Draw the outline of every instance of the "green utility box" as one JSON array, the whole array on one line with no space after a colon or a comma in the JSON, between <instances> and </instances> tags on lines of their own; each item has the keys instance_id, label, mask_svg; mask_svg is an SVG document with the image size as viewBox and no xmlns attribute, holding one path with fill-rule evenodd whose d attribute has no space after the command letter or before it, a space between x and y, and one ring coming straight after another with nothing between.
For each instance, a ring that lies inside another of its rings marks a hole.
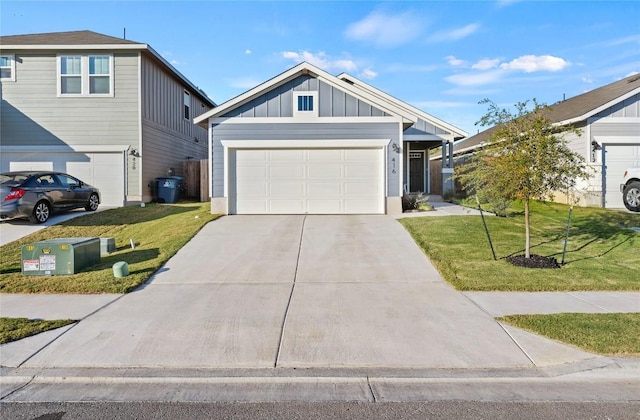
<instances>
[{"instance_id":1,"label":"green utility box","mask_svg":"<svg viewBox=\"0 0 640 420\"><path fill-rule=\"evenodd\" d=\"M88 267L90 267L101 262L101 245L100 238L60 238L48 240L22 246L22 274L27 276L50 275L62 275L75 274Z\"/></svg>"}]
</instances>

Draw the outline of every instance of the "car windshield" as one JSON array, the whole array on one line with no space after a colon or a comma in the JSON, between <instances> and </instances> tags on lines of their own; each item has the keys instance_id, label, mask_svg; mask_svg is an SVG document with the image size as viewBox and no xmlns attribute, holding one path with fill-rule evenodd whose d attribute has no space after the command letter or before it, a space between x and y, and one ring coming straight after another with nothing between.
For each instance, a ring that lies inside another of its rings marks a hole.
<instances>
[{"instance_id":1,"label":"car windshield","mask_svg":"<svg viewBox=\"0 0 640 420\"><path fill-rule=\"evenodd\" d=\"M20 183L26 180L29 176L24 174L12 173L7 173L3 174L0 174L0 183L3 184L15 184Z\"/></svg>"}]
</instances>

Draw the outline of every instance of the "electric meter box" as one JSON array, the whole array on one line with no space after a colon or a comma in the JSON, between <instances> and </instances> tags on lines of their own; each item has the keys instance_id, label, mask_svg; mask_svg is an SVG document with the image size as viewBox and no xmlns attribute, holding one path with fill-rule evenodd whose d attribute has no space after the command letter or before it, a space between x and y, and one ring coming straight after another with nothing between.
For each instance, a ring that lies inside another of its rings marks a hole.
<instances>
[{"instance_id":1,"label":"electric meter box","mask_svg":"<svg viewBox=\"0 0 640 420\"><path fill-rule=\"evenodd\" d=\"M59 238L28 244L22 246L22 274L26 276L63 275L75 274L86 268L90 267L101 262L101 245L100 238Z\"/></svg>"}]
</instances>

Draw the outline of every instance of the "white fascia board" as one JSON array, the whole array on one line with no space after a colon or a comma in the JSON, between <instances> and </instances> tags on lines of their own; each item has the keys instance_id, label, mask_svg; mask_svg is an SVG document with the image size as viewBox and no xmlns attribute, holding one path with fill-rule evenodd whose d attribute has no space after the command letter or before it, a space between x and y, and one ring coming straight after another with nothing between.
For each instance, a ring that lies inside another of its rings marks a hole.
<instances>
[{"instance_id":1,"label":"white fascia board","mask_svg":"<svg viewBox=\"0 0 640 420\"><path fill-rule=\"evenodd\" d=\"M444 138L437 135L429 134L428 134L420 135L422 134L406 135L407 134L403 135L403 140L408 141L446 141L448 140Z\"/></svg>"},{"instance_id":2,"label":"white fascia board","mask_svg":"<svg viewBox=\"0 0 640 420\"><path fill-rule=\"evenodd\" d=\"M228 117L210 118L209 123L217 125L240 124L290 124L301 123L326 124L361 123L401 123L405 121L399 117L391 116L386 117L321 117L311 118L281 117Z\"/></svg>"},{"instance_id":3,"label":"white fascia board","mask_svg":"<svg viewBox=\"0 0 640 420\"><path fill-rule=\"evenodd\" d=\"M132 146L128 145L79 145L57 146L48 146L44 145L40 146L35 145L25 146L0 146L0 151L5 152L48 152L52 153L69 152L84 152L88 153L121 152L127 151Z\"/></svg>"},{"instance_id":4,"label":"white fascia board","mask_svg":"<svg viewBox=\"0 0 640 420\"><path fill-rule=\"evenodd\" d=\"M80 45L76 44L72 45L37 45L1 45L0 50L75 50L143 50L149 48L147 44L84 44Z\"/></svg>"},{"instance_id":5,"label":"white fascia board","mask_svg":"<svg viewBox=\"0 0 640 420\"><path fill-rule=\"evenodd\" d=\"M291 148L316 149L319 148L384 148L390 143L390 139L335 139L333 140L222 140L221 143L226 149L268 149Z\"/></svg>"},{"instance_id":6,"label":"white fascia board","mask_svg":"<svg viewBox=\"0 0 640 420\"><path fill-rule=\"evenodd\" d=\"M395 116L400 116L408 122L416 123L415 117L406 111L395 106L386 100L381 105L380 100L382 99L350 84L306 62L304 62L296 66L246 92L195 118L193 123L198 124L208 119L222 114L253 99L258 96L302 74L313 74L320 80L332 86L349 93L355 97L370 103L388 113Z\"/></svg>"},{"instance_id":7,"label":"white fascia board","mask_svg":"<svg viewBox=\"0 0 640 420\"><path fill-rule=\"evenodd\" d=\"M350 80L354 82L353 86L355 86L363 90L368 91L373 94L380 97L380 98L393 103L397 106L406 110L407 111L420 117L426 121L433 123L462 136L467 137L468 133L461 129L456 127L413 106L390 95L356 78L346 73L342 73L337 77L342 80Z\"/></svg>"},{"instance_id":8,"label":"white fascia board","mask_svg":"<svg viewBox=\"0 0 640 420\"><path fill-rule=\"evenodd\" d=\"M613 100L608 102L603 105L592 110L582 115L572 118L558 122L553 124L555 126L560 126L567 125L586 120L594 115L623 101L639 93L640 93L640 87L639 87Z\"/></svg>"}]
</instances>

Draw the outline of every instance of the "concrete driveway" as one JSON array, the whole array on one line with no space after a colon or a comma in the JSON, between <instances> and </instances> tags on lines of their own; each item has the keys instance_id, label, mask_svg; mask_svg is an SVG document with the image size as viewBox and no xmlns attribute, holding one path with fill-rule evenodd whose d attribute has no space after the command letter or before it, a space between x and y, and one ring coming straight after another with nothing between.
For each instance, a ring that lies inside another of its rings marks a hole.
<instances>
[{"instance_id":1,"label":"concrete driveway","mask_svg":"<svg viewBox=\"0 0 640 420\"><path fill-rule=\"evenodd\" d=\"M595 356L499 324L470 300L447 285L401 225L389 216L229 216L210 223L157 273L144 288L124 296L84 319L45 348L25 358L24 368L129 368L133 367L166 368L412 368L525 368L590 359Z\"/></svg>"}]
</instances>

